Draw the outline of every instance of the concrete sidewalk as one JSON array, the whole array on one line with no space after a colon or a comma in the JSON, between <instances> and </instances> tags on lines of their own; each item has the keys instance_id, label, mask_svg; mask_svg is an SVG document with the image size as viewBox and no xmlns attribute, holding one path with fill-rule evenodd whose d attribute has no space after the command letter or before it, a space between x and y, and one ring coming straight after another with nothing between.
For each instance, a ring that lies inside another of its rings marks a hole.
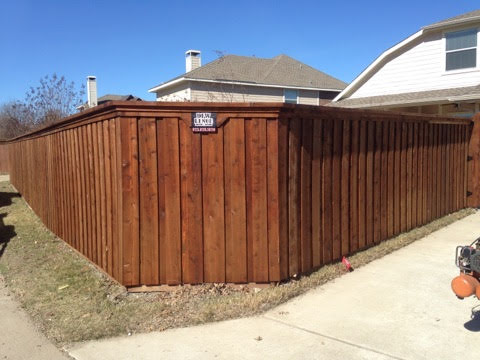
<instances>
[{"instance_id":1,"label":"concrete sidewalk","mask_svg":"<svg viewBox=\"0 0 480 360\"><path fill-rule=\"evenodd\" d=\"M457 245L468 244L480 235L480 211L398 251L316 289L261 316L194 327L77 344L69 349L69 353L77 359L292 359L447 359L476 357L480 352L480 318L471 319L471 308L480 303L477 299L471 298L460 301L455 297L450 288L451 279L459 273L454 264L454 252Z\"/></svg>"},{"instance_id":2,"label":"concrete sidewalk","mask_svg":"<svg viewBox=\"0 0 480 360\"><path fill-rule=\"evenodd\" d=\"M9 292L5 284L4 280L0 275L0 359L17 360L61 360L70 359L69 356L61 351L47 340L45 336L36 328L27 314L22 310ZM9 181L9 175L0 175L0 181Z\"/></svg>"},{"instance_id":3,"label":"concrete sidewalk","mask_svg":"<svg viewBox=\"0 0 480 360\"><path fill-rule=\"evenodd\" d=\"M12 297L5 286L4 280L0 276L0 359L17 360L62 360L70 358L54 346L37 330L25 312L19 308L18 304Z\"/></svg>"}]
</instances>

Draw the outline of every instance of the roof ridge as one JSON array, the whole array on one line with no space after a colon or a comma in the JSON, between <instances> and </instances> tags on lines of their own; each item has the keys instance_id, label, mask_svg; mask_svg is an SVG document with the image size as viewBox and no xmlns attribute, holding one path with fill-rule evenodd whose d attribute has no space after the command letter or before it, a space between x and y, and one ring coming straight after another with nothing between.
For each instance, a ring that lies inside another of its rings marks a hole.
<instances>
[{"instance_id":1,"label":"roof ridge","mask_svg":"<svg viewBox=\"0 0 480 360\"><path fill-rule=\"evenodd\" d=\"M287 55L282 55L293 60L299 63L303 66L310 68L312 70L319 72L325 76L331 78L331 79L339 81L346 85L348 85L348 83L347 83L342 80L338 79L333 76L326 73L313 67L313 66L307 64L295 59L290 57Z\"/></svg>"},{"instance_id":2,"label":"roof ridge","mask_svg":"<svg viewBox=\"0 0 480 360\"><path fill-rule=\"evenodd\" d=\"M272 66L267 70L261 80L263 83L267 77L271 74L277 65L280 60L282 59L281 55L279 55L275 57L271 59L269 59L273 61L273 62Z\"/></svg>"},{"instance_id":3,"label":"roof ridge","mask_svg":"<svg viewBox=\"0 0 480 360\"><path fill-rule=\"evenodd\" d=\"M317 72L318 72L327 77L331 79L336 81L340 81L342 83L346 86L348 84L342 80L336 78L332 76L305 63L289 56L285 54L280 54L275 57L275 58L279 58L278 59L275 64L276 65L281 61L279 60L288 59L289 59L302 67L305 67ZM273 66L269 74L272 72L274 68Z\"/></svg>"}]
</instances>

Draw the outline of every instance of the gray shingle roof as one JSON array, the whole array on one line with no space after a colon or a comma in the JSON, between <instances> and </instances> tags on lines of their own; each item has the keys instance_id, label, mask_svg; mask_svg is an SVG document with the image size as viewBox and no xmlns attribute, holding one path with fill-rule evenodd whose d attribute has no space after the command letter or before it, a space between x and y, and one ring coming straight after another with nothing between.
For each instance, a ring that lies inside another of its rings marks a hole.
<instances>
[{"instance_id":1,"label":"gray shingle roof","mask_svg":"<svg viewBox=\"0 0 480 360\"><path fill-rule=\"evenodd\" d=\"M271 59L231 55L227 55L182 75L170 80L164 84L182 78L200 80L209 80L243 82L255 84L287 86L324 89L339 90L344 89L347 85L346 83L296 60L286 55L279 55Z\"/></svg>"},{"instance_id":2,"label":"gray shingle roof","mask_svg":"<svg viewBox=\"0 0 480 360\"><path fill-rule=\"evenodd\" d=\"M330 106L353 108L358 108L375 107L416 104L438 103L442 102L459 100L463 97L480 99L480 85L475 86L456 88L436 90L385 95L357 98L349 98L327 104Z\"/></svg>"},{"instance_id":3,"label":"gray shingle roof","mask_svg":"<svg viewBox=\"0 0 480 360\"><path fill-rule=\"evenodd\" d=\"M480 19L480 10L475 10L470 12L469 12L453 17L444 20L425 26L424 29L434 28L451 24L454 24L471 20L478 18Z\"/></svg>"},{"instance_id":4,"label":"gray shingle roof","mask_svg":"<svg viewBox=\"0 0 480 360\"><path fill-rule=\"evenodd\" d=\"M103 96L102 96L97 99L97 105L99 105L105 103L109 101L144 101L140 98L130 94L128 95L122 95L108 94ZM75 107L79 110L82 111L88 108L88 104L87 102Z\"/></svg>"},{"instance_id":5,"label":"gray shingle roof","mask_svg":"<svg viewBox=\"0 0 480 360\"><path fill-rule=\"evenodd\" d=\"M108 94L98 98L98 101L97 99L98 104L108 101L125 101L129 100L136 101L141 101L142 99L133 95L129 94L130 95L122 95Z\"/></svg>"}]
</instances>

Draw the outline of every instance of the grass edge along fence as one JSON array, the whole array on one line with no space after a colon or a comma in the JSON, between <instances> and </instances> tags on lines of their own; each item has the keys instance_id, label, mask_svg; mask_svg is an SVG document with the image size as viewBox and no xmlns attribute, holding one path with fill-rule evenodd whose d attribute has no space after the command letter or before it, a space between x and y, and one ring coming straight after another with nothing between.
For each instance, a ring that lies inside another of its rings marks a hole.
<instances>
[{"instance_id":1,"label":"grass edge along fence","mask_svg":"<svg viewBox=\"0 0 480 360\"><path fill-rule=\"evenodd\" d=\"M111 102L69 117L62 122L7 142L11 181L48 228L125 286L214 282L275 282L308 272L342 257L467 206L467 157L472 121L430 116L283 104ZM193 132L192 113L216 114L215 132Z\"/></svg>"}]
</instances>

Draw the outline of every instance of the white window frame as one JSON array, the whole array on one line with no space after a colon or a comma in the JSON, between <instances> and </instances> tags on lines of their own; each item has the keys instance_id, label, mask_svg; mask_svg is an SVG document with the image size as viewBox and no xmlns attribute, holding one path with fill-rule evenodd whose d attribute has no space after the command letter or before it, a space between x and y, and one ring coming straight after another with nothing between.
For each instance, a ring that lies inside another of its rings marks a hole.
<instances>
[{"instance_id":1,"label":"white window frame","mask_svg":"<svg viewBox=\"0 0 480 360\"><path fill-rule=\"evenodd\" d=\"M475 27L467 27L453 30L445 31L443 33L443 74L452 74L473 71L479 70L480 55L479 32L479 28ZM447 53L457 52L459 51L468 50L470 49L476 49L476 62L475 67L464 68L448 70L446 68L446 63ZM470 30L475 30L477 37L477 47L472 47L460 49L451 50L447 51L447 34L463 31L467 31Z\"/></svg>"},{"instance_id":2,"label":"white window frame","mask_svg":"<svg viewBox=\"0 0 480 360\"><path fill-rule=\"evenodd\" d=\"M293 102L288 102L286 101L286 97L285 95L286 91L293 91L291 92L295 91L297 96L296 97L296 103L294 104L299 104L299 90L297 89L284 89L283 94L283 102L285 103L289 103L293 104Z\"/></svg>"}]
</instances>

